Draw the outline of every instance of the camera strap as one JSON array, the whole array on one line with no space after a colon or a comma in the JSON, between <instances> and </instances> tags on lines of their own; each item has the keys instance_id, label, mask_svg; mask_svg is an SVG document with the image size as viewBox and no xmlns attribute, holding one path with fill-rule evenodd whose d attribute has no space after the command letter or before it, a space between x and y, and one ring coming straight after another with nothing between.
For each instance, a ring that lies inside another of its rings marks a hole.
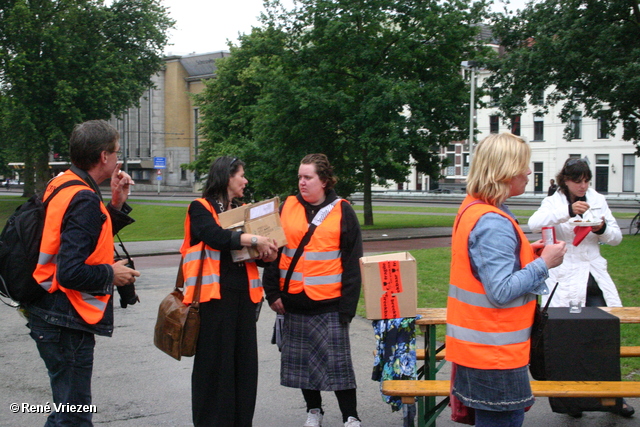
<instances>
[{"instance_id":1,"label":"camera strap","mask_svg":"<svg viewBox=\"0 0 640 427\"><path fill-rule=\"evenodd\" d=\"M121 239L117 233L116 232L116 236L119 242L119 245L123 251L129 264L129 265L133 266L134 265L132 260ZM121 259L123 259L120 255L114 243L114 251L116 255L116 258Z\"/></svg>"}]
</instances>

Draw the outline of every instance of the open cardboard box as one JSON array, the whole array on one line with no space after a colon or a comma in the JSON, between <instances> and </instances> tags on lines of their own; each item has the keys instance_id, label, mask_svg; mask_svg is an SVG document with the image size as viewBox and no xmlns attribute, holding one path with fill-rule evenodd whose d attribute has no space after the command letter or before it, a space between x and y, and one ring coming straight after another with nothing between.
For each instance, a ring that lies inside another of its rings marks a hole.
<instances>
[{"instance_id":1,"label":"open cardboard box","mask_svg":"<svg viewBox=\"0 0 640 427\"><path fill-rule=\"evenodd\" d=\"M386 319L406 317L415 317L417 310L417 264L415 259L407 252L360 257L360 266L364 291L366 314L367 319Z\"/></svg>"},{"instance_id":2,"label":"open cardboard box","mask_svg":"<svg viewBox=\"0 0 640 427\"><path fill-rule=\"evenodd\" d=\"M223 228L228 229L239 230L249 234L254 234L275 239L278 247L285 246L287 242L285 234L281 224L279 212L279 198L277 197L256 203L244 205L229 211L224 212L219 215L220 224ZM260 257L256 249L249 247L244 247L240 250L231 251L233 262L239 262Z\"/></svg>"}]
</instances>

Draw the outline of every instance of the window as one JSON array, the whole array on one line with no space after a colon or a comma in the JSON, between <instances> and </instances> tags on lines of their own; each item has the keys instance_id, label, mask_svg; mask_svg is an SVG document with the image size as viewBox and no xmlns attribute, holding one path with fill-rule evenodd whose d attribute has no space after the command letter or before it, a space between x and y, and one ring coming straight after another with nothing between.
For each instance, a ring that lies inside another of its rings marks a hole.
<instances>
[{"instance_id":1,"label":"window","mask_svg":"<svg viewBox=\"0 0 640 427\"><path fill-rule=\"evenodd\" d=\"M595 154L595 190L602 193L608 193L609 168L609 154Z\"/></svg>"},{"instance_id":2,"label":"window","mask_svg":"<svg viewBox=\"0 0 640 427\"><path fill-rule=\"evenodd\" d=\"M544 139L544 118L540 116L534 115L534 131L533 140L536 141L543 141Z\"/></svg>"},{"instance_id":3,"label":"window","mask_svg":"<svg viewBox=\"0 0 640 427\"><path fill-rule=\"evenodd\" d=\"M571 127L570 125L571 132L570 139L582 139L581 132L582 120L582 116L581 112L577 112L572 115L571 120Z\"/></svg>"},{"instance_id":4,"label":"window","mask_svg":"<svg viewBox=\"0 0 640 427\"><path fill-rule=\"evenodd\" d=\"M197 159L199 152L199 131L198 127L199 121L199 109L195 107L194 112L194 154Z\"/></svg>"},{"instance_id":5,"label":"window","mask_svg":"<svg viewBox=\"0 0 640 427\"><path fill-rule=\"evenodd\" d=\"M511 133L515 135L520 136L521 134L521 115L514 115L512 116L511 117Z\"/></svg>"},{"instance_id":6,"label":"window","mask_svg":"<svg viewBox=\"0 0 640 427\"><path fill-rule=\"evenodd\" d=\"M540 90L535 93L531 96L531 104L536 105L540 106L544 105L544 90Z\"/></svg>"},{"instance_id":7,"label":"window","mask_svg":"<svg viewBox=\"0 0 640 427\"><path fill-rule=\"evenodd\" d=\"M533 173L534 193L540 193L544 192L543 173L543 162L533 162Z\"/></svg>"},{"instance_id":8,"label":"window","mask_svg":"<svg viewBox=\"0 0 640 427\"><path fill-rule=\"evenodd\" d=\"M463 156L463 174L464 176L468 176L470 163L469 162L469 153L464 153Z\"/></svg>"},{"instance_id":9,"label":"window","mask_svg":"<svg viewBox=\"0 0 640 427\"><path fill-rule=\"evenodd\" d=\"M488 118L490 118L490 133L493 134L497 134L499 131L499 116L497 115L492 115Z\"/></svg>"},{"instance_id":10,"label":"window","mask_svg":"<svg viewBox=\"0 0 640 427\"><path fill-rule=\"evenodd\" d=\"M449 152L448 154L447 152L447 161L446 176L454 176L455 174L455 153L453 153Z\"/></svg>"},{"instance_id":11,"label":"window","mask_svg":"<svg viewBox=\"0 0 640 427\"><path fill-rule=\"evenodd\" d=\"M597 138L600 139L609 139L608 129L609 123L608 125L608 120L604 118L599 118L597 122Z\"/></svg>"},{"instance_id":12,"label":"window","mask_svg":"<svg viewBox=\"0 0 640 427\"><path fill-rule=\"evenodd\" d=\"M623 181L622 192L634 192L635 168L635 155L631 154L623 154Z\"/></svg>"},{"instance_id":13,"label":"window","mask_svg":"<svg viewBox=\"0 0 640 427\"><path fill-rule=\"evenodd\" d=\"M498 87L492 87L490 91L490 99L489 106L492 107L496 107L498 106L499 96L499 91Z\"/></svg>"}]
</instances>

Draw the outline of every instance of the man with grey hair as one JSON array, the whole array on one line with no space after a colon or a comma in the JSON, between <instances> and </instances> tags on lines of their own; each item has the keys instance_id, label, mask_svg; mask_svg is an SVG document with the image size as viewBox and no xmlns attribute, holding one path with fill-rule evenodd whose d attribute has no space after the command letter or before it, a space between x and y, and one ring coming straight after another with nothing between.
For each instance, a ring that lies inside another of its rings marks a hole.
<instances>
[{"instance_id":1,"label":"man with grey hair","mask_svg":"<svg viewBox=\"0 0 640 427\"><path fill-rule=\"evenodd\" d=\"M111 336L113 329L113 296L114 286L132 285L140 273L126 265L127 260L115 261L113 239L115 233L134 220L128 216L131 208L125 203L133 181L129 175L121 170L118 163L119 135L115 128L103 120L92 120L77 125L71 134L69 150L72 167L49 182L43 197L43 201L58 188L63 187L51 200L47 208L38 264L33 275L36 280L48 293L25 306L30 333L47 368L55 406L60 407L90 408L91 402L91 382L96 335ZM92 411L79 412L53 409L44 426L92 426ZM111 180L111 201L105 206L98 186L107 179Z\"/></svg>"}]
</instances>

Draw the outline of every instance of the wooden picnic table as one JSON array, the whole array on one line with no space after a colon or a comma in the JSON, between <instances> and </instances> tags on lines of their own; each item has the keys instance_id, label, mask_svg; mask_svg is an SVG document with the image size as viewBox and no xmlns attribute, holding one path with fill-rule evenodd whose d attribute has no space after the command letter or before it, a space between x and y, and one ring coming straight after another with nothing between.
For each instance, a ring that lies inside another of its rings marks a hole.
<instances>
[{"instance_id":1,"label":"wooden picnic table","mask_svg":"<svg viewBox=\"0 0 640 427\"><path fill-rule=\"evenodd\" d=\"M436 380L436 374L443 367L445 360L436 360L436 355L438 351L436 340L436 325L446 325L446 308L418 308L417 313L420 317L416 322L424 334L424 355L423 374L425 380ZM435 427L435 420L444 407L436 405L436 396L429 396L418 399L418 427ZM600 307L600 309L613 315L620 319L620 323L635 324L640 323L640 307ZM429 414L429 419L425 419L425 414ZM440 350L444 348L442 344Z\"/></svg>"}]
</instances>

